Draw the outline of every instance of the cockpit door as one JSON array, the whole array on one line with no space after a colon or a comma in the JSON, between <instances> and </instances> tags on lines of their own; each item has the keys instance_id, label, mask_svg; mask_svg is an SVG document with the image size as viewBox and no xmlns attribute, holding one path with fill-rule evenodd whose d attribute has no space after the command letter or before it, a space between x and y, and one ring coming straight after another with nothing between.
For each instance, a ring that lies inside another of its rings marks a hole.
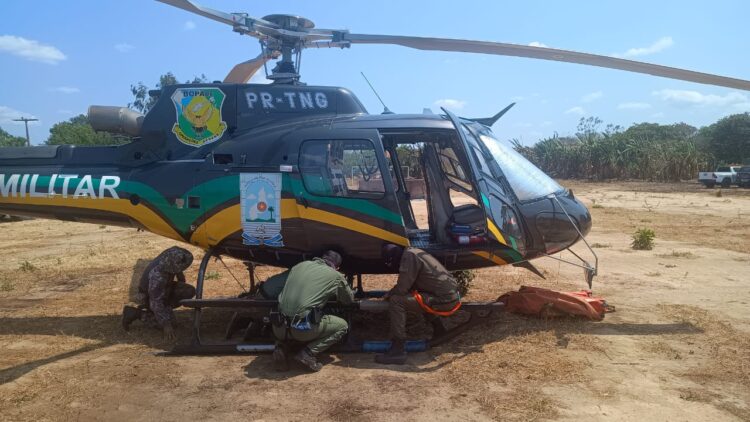
<instances>
[{"instance_id":1,"label":"cockpit door","mask_svg":"<svg viewBox=\"0 0 750 422\"><path fill-rule=\"evenodd\" d=\"M361 268L357 271L366 272L365 263L379 260L383 244L392 243L407 246L408 242L399 206L396 198L388 164L378 132L370 129L339 129L334 131L322 131L306 134L299 134L302 138L299 153L300 182L296 184L294 191L300 215L304 220L310 246L315 250L334 249L345 251L347 256L347 268Z\"/></svg>"},{"instance_id":2,"label":"cockpit door","mask_svg":"<svg viewBox=\"0 0 750 422\"><path fill-rule=\"evenodd\" d=\"M514 210L512 198L504 184L494 176L484 152L474 137L456 115L443 108L443 110L451 121L456 130L471 164L472 179L479 190L480 202L485 211L487 218L487 228L492 237L502 244L520 252L524 246L522 230Z\"/></svg>"}]
</instances>

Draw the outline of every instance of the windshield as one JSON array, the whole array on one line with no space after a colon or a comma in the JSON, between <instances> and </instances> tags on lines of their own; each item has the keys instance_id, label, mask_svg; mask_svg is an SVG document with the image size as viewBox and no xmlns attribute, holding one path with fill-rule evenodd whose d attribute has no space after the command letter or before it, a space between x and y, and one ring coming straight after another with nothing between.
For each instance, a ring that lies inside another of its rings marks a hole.
<instances>
[{"instance_id":1,"label":"windshield","mask_svg":"<svg viewBox=\"0 0 750 422\"><path fill-rule=\"evenodd\" d=\"M506 141L497 140L490 130L482 126L471 125L477 132L481 141L487 148L494 159L500 167L519 200L528 200L542 197L559 191L563 189L560 185L521 155Z\"/></svg>"}]
</instances>

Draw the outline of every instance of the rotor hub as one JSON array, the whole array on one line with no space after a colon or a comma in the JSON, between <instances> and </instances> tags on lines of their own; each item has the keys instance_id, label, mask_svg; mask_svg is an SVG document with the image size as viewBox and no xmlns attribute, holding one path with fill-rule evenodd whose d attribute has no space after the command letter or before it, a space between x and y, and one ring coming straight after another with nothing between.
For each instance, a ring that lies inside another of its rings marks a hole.
<instances>
[{"instance_id":1,"label":"rotor hub","mask_svg":"<svg viewBox=\"0 0 750 422\"><path fill-rule=\"evenodd\" d=\"M314 23L308 19L297 15L277 14L272 14L264 17L263 20L274 23L284 30L301 31L312 29L315 27Z\"/></svg>"},{"instance_id":2,"label":"rotor hub","mask_svg":"<svg viewBox=\"0 0 750 422\"><path fill-rule=\"evenodd\" d=\"M291 32L286 34L284 33L269 37L261 42L265 50L278 50L281 54L281 59L266 77L273 80L277 83L297 83L300 77L299 72L299 63L304 41L298 34L305 33L314 28L314 24L311 20L297 15L277 14L273 14L264 17L263 20L276 25L278 30Z\"/></svg>"}]
</instances>

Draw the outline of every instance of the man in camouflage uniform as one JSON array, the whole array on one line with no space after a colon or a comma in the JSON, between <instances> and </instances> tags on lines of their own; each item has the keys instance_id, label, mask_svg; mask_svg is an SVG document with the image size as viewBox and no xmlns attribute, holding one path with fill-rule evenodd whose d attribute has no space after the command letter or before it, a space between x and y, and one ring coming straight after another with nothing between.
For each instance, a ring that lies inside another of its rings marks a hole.
<instances>
[{"instance_id":1,"label":"man in camouflage uniform","mask_svg":"<svg viewBox=\"0 0 750 422\"><path fill-rule=\"evenodd\" d=\"M327 251L319 258L297 264L289 272L286 283L279 297L278 311L283 322L273 326L274 334L279 341L274 352L274 361L278 369L286 369L286 358L283 342L289 339L307 343L293 358L313 371L319 371L322 366L315 357L342 339L348 330L348 325L345 320L333 315L321 315L322 308L330 298L334 298L345 305L353 303L354 295L343 275L337 271L341 264L341 256L333 251Z\"/></svg>"},{"instance_id":2,"label":"man in camouflage uniform","mask_svg":"<svg viewBox=\"0 0 750 422\"><path fill-rule=\"evenodd\" d=\"M136 301L139 307L125 306L123 310L122 324L124 329L128 330L131 323L139 318L146 326L162 329L166 338L171 341L175 339L174 325L175 319L172 309L180 306L180 300L189 299L195 296L195 288L187 283L183 272L190 266L193 260L193 255L185 249L178 247L172 247L164 251L147 266L140 279Z\"/></svg>"},{"instance_id":3,"label":"man in camouflage uniform","mask_svg":"<svg viewBox=\"0 0 750 422\"><path fill-rule=\"evenodd\" d=\"M418 292L424 304L433 312L439 313L448 312L454 312L460 300L456 281L444 266L434 257L428 253L418 248L409 248L405 250L400 246L389 244L383 247L383 257L386 264L389 268L400 271L396 285L383 298L389 302L390 333L392 345L388 353L375 355L375 361L382 364L402 364L406 362L407 354L405 350L407 312L416 313L427 312L419 303L413 293ZM442 329L442 322L436 314L427 316L436 330Z\"/></svg>"}]
</instances>

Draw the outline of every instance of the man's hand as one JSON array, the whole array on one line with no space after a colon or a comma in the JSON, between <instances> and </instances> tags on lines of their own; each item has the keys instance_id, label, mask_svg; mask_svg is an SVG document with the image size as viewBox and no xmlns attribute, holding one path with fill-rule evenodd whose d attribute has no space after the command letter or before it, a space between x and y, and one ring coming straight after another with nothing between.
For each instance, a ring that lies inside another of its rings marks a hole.
<instances>
[{"instance_id":1,"label":"man's hand","mask_svg":"<svg viewBox=\"0 0 750 422\"><path fill-rule=\"evenodd\" d=\"M382 298L384 301L388 301L391 296L391 291L389 290L384 294Z\"/></svg>"},{"instance_id":2,"label":"man's hand","mask_svg":"<svg viewBox=\"0 0 750 422\"><path fill-rule=\"evenodd\" d=\"M167 323L163 328L163 332L165 340L170 341L175 341L176 339L176 334L174 329L171 324L172 323Z\"/></svg>"}]
</instances>

